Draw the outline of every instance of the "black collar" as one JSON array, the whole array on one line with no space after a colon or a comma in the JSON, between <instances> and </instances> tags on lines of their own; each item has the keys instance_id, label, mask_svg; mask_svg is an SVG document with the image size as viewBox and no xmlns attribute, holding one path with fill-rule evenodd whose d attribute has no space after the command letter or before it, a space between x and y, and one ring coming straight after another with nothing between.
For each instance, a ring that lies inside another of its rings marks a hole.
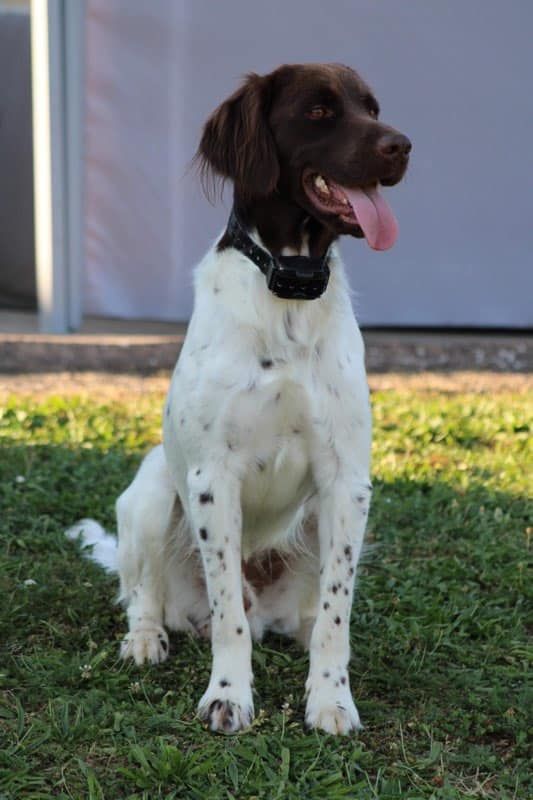
<instances>
[{"instance_id":1,"label":"black collar","mask_svg":"<svg viewBox=\"0 0 533 800\"><path fill-rule=\"evenodd\" d=\"M252 261L261 271L265 275L268 289L280 298L291 299L313 300L321 296L327 287L330 272L328 263L329 259L329 249L323 257L313 258L305 256L274 256L253 241L233 208L228 223L225 236L226 241Z\"/></svg>"}]
</instances>

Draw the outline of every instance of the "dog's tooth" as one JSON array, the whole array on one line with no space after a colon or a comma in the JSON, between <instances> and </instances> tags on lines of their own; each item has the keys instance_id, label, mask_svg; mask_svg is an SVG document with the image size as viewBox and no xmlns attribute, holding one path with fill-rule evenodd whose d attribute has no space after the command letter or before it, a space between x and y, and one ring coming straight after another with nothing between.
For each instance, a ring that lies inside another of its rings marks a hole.
<instances>
[{"instance_id":1,"label":"dog's tooth","mask_svg":"<svg viewBox=\"0 0 533 800\"><path fill-rule=\"evenodd\" d=\"M329 188L325 180L321 175L317 175L314 182L316 187L321 191L325 193L325 194L329 194L330 192Z\"/></svg>"}]
</instances>

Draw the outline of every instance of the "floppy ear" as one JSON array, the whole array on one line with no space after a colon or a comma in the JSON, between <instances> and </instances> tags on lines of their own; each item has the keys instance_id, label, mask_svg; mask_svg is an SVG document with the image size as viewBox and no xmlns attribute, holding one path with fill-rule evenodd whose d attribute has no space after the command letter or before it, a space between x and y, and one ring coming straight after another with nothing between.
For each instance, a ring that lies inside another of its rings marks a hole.
<instances>
[{"instance_id":1,"label":"floppy ear","mask_svg":"<svg viewBox=\"0 0 533 800\"><path fill-rule=\"evenodd\" d=\"M207 192L207 179L210 173L214 173L224 179L234 180L236 195L245 200L270 194L275 190L279 177L279 165L275 144L267 122L268 98L268 85L265 79L253 73L248 75L242 86L229 98L217 108L206 122L196 157L199 161L203 184Z\"/></svg>"}]
</instances>

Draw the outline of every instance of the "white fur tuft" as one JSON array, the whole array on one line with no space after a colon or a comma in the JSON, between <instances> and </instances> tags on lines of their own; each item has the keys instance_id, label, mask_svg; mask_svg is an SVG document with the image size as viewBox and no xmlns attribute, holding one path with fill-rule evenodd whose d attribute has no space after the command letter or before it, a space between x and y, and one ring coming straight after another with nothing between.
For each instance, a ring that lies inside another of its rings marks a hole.
<instances>
[{"instance_id":1,"label":"white fur tuft","mask_svg":"<svg viewBox=\"0 0 533 800\"><path fill-rule=\"evenodd\" d=\"M83 519L67 530L65 534L68 538L74 541L78 541L84 550L90 547L91 551L83 555L97 563L109 572L118 572L117 551L117 539L115 535L108 533L97 521L90 519Z\"/></svg>"}]
</instances>

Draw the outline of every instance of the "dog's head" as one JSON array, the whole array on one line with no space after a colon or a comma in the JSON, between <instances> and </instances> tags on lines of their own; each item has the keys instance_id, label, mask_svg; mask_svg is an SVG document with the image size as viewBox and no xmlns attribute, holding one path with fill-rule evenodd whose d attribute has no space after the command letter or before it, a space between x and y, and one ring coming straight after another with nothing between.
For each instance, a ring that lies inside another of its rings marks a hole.
<instances>
[{"instance_id":1,"label":"dog's head","mask_svg":"<svg viewBox=\"0 0 533 800\"><path fill-rule=\"evenodd\" d=\"M247 205L270 196L282 196L328 229L333 235L348 234L365 238L373 249L388 249L396 240L397 226L393 213L378 190L379 185L392 186L400 181L407 167L411 145L407 137L379 120L379 106L371 90L354 70L342 65L331 64L286 65L265 76L250 74L239 89L216 109L205 125L198 152L204 175L210 172L234 182L236 202Z\"/></svg>"}]
</instances>

